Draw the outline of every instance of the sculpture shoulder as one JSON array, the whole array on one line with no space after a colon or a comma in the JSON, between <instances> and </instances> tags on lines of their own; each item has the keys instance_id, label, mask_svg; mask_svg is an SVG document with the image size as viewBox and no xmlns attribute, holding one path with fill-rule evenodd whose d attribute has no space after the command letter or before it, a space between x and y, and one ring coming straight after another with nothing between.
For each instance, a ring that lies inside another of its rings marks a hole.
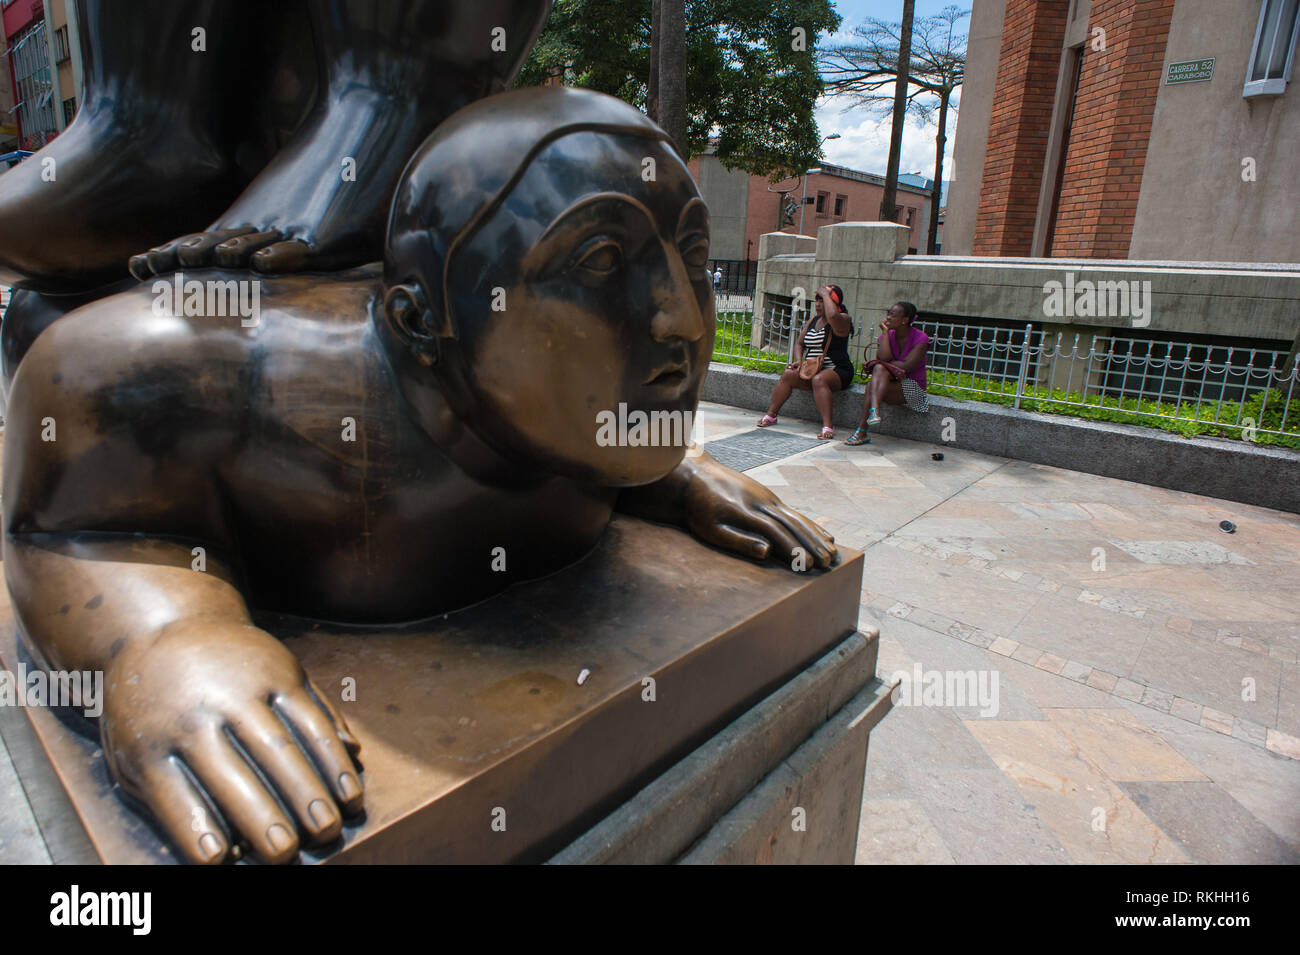
<instances>
[{"instance_id":1,"label":"sculpture shoulder","mask_svg":"<svg viewBox=\"0 0 1300 955\"><path fill-rule=\"evenodd\" d=\"M91 395L102 409L126 413L166 401L213 413L229 402L246 403L250 390L276 372L267 365L272 356L285 371L309 365L323 370L333 363L361 366L370 343L368 304L376 295L378 283L368 270L355 270L322 282L321 277L251 278L217 269L142 285L83 306L56 321L36 339L14 375L13 392L35 391L43 405L64 405Z\"/></svg>"}]
</instances>

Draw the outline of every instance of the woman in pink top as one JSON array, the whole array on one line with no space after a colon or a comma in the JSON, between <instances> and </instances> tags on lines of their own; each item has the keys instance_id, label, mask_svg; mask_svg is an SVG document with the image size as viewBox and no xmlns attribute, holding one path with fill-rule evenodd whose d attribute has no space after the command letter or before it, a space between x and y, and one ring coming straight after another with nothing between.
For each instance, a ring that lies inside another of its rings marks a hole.
<instances>
[{"instance_id":1,"label":"woman in pink top","mask_svg":"<svg viewBox=\"0 0 1300 955\"><path fill-rule=\"evenodd\" d=\"M866 364L865 369L871 371L859 426L845 444L853 446L869 443L868 426L880 423L879 409L885 404L905 404L917 411L927 411L925 392L927 385L925 357L931 340L920 328L911 325L918 311L911 302L898 302L889 309L886 319L881 323L876 358Z\"/></svg>"}]
</instances>

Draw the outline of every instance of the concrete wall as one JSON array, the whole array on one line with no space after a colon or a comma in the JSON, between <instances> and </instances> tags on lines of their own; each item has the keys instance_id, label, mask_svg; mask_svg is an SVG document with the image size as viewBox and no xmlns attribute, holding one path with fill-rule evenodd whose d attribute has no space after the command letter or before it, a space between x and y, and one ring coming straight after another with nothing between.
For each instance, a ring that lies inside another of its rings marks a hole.
<instances>
[{"instance_id":1,"label":"concrete wall","mask_svg":"<svg viewBox=\"0 0 1300 955\"><path fill-rule=\"evenodd\" d=\"M1051 317L1046 312L1045 282L1065 282L1065 273L1073 273L1074 281L1150 282L1149 331L1240 338L1270 339L1286 349L1300 331L1300 268L1243 265L1193 266L1185 263L902 255L900 245L907 240L903 228L889 223L845 223L820 229L812 250L808 239L793 240L797 246L771 245L773 257L759 262L757 307L769 294L790 296L791 289L833 283L844 287L848 309L858 320L859 344L891 304L901 299L915 302L921 312L976 318L997 318L1089 330L1132 327L1132 319L1122 316Z\"/></svg>"},{"instance_id":2,"label":"concrete wall","mask_svg":"<svg viewBox=\"0 0 1300 955\"><path fill-rule=\"evenodd\" d=\"M1177 0L1161 75L1170 63L1214 56L1216 60L1212 81L1160 87L1129 253L1131 257L1233 262L1248 261L1300 263L1300 232L1295 221L1300 201L1300 178L1296 174L1296 161L1300 154L1300 70L1283 95L1242 98L1242 90L1260 9L1260 0ZM1243 157L1257 159L1257 181L1242 181Z\"/></svg>"},{"instance_id":3,"label":"concrete wall","mask_svg":"<svg viewBox=\"0 0 1300 955\"><path fill-rule=\"evenodd\" d=\"M747 257L745 247L747 228L746 212L751 176L744 171L727 169L714 155L692 157L689 166L709 210L710 224L710 258L725 260L741 260Z\"/></svg>"},{"instance_id":4,"label":"concrete wall","mask_svg":"<svg viewBox=\"0 0 1300 955\"><path fill-rule=\"evenodd\" d=\"M973 0L968 38L965 80L961 88L953 157L954 174L949 190L946 215L943 227L943 250L945 254L972 255L980 188L983 172L1001 40L1001 31L1005 0Z\"/></svg>"}]
</instances>

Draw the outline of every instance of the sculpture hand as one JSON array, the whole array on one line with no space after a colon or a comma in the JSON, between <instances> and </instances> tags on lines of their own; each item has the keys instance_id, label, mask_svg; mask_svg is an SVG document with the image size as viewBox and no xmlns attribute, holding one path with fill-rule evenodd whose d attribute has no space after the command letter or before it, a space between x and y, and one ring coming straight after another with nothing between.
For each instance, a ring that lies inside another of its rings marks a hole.
<instances>
[{"instance_id":1,"label":"sculpture hand","mask_svg":"<svg viewBox=\"0 0 1300 955\"><path fill-rule=\"evenodd\" d=\"M362 787L351 757L361 748L338 713L311 686L296 656L272 636L254 627L199 618L171 625L151 645L126 646L107 668L101 735L108 766L125 790L146 804L190 862L217 863L228 855L232 830L264 861L283 864L297 857L300 831L306 843L329 843L341 834L342 812L355 813L362 807Z\"/></svg>"},{"instance_id":2,"label":"sculpture hand","mask_svg":"<svg viewBox=\"0 0 1300 955\"><path fill-rule=\"evenodd\" d=\"M807 566L829 567L837 557L834 538L816 523L788 507L771 491L751 478L722 465L704 451L690 454L678 470L686 480L684 496L686 526L700 539L734 553L759 559L775 556L785 561L794 560L796 546L807 556Z\"/></svg>"}]
</instances>

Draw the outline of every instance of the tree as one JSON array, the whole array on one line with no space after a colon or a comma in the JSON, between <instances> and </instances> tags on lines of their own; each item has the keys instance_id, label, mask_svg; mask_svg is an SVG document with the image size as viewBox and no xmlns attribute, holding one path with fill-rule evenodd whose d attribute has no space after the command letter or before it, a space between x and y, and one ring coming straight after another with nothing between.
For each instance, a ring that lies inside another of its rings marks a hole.
<instances>
[{"instance_id":1,"label":"tree","mask_svg":"<svg viewBox=\"0 0 1300 955\"><path fill-rule=\"evenodd\" d=\"M685 0L657 0L655 5L659 7L659 42L657 52L652 37L651 58L657 62L658 90L658 122L678 146L679 150L688 157L688 120L686 96L685 25Z\"/></svg>"},{"instance_id":2,"label":"tree","mask_svg":"<svg viewBox=\"0 0 1300 955\"><path fill-rule=\"evenodd\" d=\"M883 192L880 219L888 221L898 221L897 189L904 120L906 107L914 14L914 0L904 0L903 13L896 63L895 93L886 180Z\"/></svg>"},{"instance_id":3,"label":"tree","mask_svg":"<svg viewBox=\"0 0 1300 955\"><path fill-rule=\"evenodd\" d=\"M963 83L967 36L956 32L957 24L971 13L951 5L935 16L918 20L911 36L906 111L925 124L937 113L936 156L932 190L928 250L932 255L936 248L939 209L942 197L942 167L945 154L947 115L955 92ZM900 64L901 26L872 19L854 30L855 41L823 52L820 63L828 94L848 96L852 105L864 106L881 114L893 111L896 126L899 112L894 108L894 97L884 95L883 88L896 82Z\"/></svg>"},{"instance_id":4,"label":"tree","mask_svg":"<svg viewBox=\"0 0 1300 955\"><path fill-rule=\"evenodd\" d=\"M672 6L667 0L556 0L554 10L516 84L541 84L552 69L573 63L576 85L601 90L644 109L672 134L686 156L699 154L711 145L724 165L773 178L800 173L820 159L821 137L812 114L823 87L816 60L818 34L836 30L841 22L830 0L676 0L684 10L684 74L685 132L682 139L665 125L663 61L652 74L653 7Z\"/></svg>"}]
</instances>

